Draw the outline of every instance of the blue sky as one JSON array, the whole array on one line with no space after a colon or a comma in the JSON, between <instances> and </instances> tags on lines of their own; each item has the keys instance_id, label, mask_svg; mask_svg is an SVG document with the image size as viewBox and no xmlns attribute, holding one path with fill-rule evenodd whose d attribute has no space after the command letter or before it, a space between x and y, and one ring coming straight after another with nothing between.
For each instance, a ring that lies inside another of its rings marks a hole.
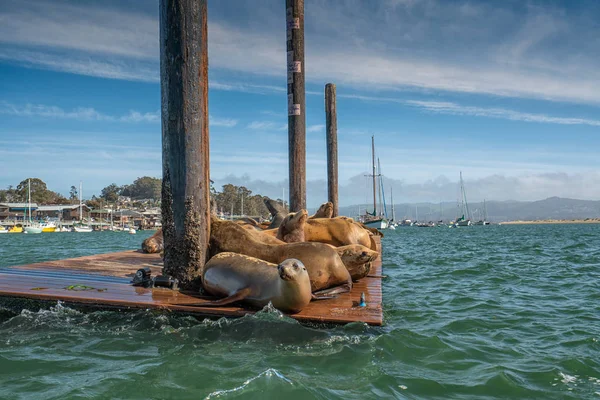
<instances>
[{"instance_id":1,"label":"blue sky","mask_svg":"<svg viewBox=\"0 0 600 400\"><path fill-rule=\"evenodd\" d=\"M338 0L305 0L307 107L307 182L309 207L322 203L326 196L326 177L323 89L327 82L337 83L341 198L342 206L367 201L369 191L364 175L369 169L370 135L374 134L386 185L393 188L396 202L456 200L459 171L463 171L470 199L533 200L553 196L600 199L600 172L597 150L600 144L600 27L597 22L599 1L546 1ZM85 198L111 183L126 184L143 175L161 176L158 1L0 1L0 188L34 175L46 181L51 189L64 193L82 180ZM209 25L211 176L219 185L230 181L269 196L280 196L287 183L287 150L285 12L283 1L209 1Z\"/></svg>"}]
</instances>

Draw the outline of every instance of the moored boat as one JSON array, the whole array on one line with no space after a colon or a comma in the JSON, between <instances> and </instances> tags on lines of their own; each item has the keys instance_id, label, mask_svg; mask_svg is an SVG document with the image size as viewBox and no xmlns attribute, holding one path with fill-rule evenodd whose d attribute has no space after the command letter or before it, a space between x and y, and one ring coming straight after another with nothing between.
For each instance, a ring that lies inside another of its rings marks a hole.
<instances>
[{"instance_id":1,"label":"moored boat","mask_svg":"<svg viewBox=\"0 0 600 400\"><path fill-rule=\"evenodd\" d=\"M74 224L72 230L73 232L86 233L92 232L93 230L91 226L83 224Z\"/></svg>"},{"instance_id":2,"label":"moored boat","mask_svg":"<svg viewBox=\"0 0 600 400\"><path fill-rule=\"evenodd\" d=\"M42 228L39 226L33 225L28 226L24 227L24 233L31 234L38 234L42 233Z\"/></svg>"},{"instance_id":3,"label":"moored boat","mask_svg":"<svg viewBox=\"0 0 600 400\"><path fill-rule=\"evenodd\" d=\"M23 227L19 224L15 225L12 226L12 227L8 229L8 233L22 233L23 231Z\"/></svg>"},{"instance_id":4,"label":"moored boat","mask_svg":"<svg viewBox=\"0 0 600 400\"><path fill-rule=\"evenodd\" d=\"M46 233L47 232L54 232L58 229L57 228L54 222L48 222L41 224L41 226L42 232Z\"/></svg>"}]
</instances>

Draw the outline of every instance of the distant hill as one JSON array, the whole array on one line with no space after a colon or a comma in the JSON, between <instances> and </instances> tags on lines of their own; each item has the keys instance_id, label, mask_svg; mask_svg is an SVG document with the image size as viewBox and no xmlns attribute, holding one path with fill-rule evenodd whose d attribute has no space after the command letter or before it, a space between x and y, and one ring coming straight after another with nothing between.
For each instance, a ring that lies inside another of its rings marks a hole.
<instances>
[{"instance_id":1,"label":"distant hill","mask_svg":"<svg viewBox=\"0 0 600 400\"><path fill-rule=\"evenodd\" d=\"M495 222L518 220L575 219L600 218L600 201L582 200L554 197L542 200L529 202L515 201L486 201L488 220ZM432 220L436 221L442 219L447 220L455 218L460 214L456 203L445 202L440 204L429 203L407 204L395 204L396 220L406 219L426 221ZM364 213L365 204L345 207L340 207L340 215L356 216L359 209ZM483 213L483 203L469 203L469 208L474 220L482 219ZM387 205L388 214L391 218L391 206ZM367 209L372 210L372 204Z\"/></svg>"}]
</instances>

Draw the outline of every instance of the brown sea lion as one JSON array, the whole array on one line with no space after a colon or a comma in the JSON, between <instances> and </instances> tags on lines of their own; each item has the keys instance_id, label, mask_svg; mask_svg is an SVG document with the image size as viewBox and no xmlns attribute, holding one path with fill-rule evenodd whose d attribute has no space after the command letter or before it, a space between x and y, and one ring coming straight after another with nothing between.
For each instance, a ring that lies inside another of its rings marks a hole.
<instances>
[{"instance_id":1,"label":"brown sea lion","mask_svg":"<svg viewBox=\"0 0 600 400\"><path fill-rule=\"evenodd\" d=\"M367 230L376 236L380 236L383 237L384 235L382 232L375 228L372 228L365 225L364 223L358 222L351 218L344 216L340 216L336 218L341 218L346 219L352 221L357 224L361 226L362 228Z\"/></svg>"},{"instance_id":2,"label":"brown sea lion","mask_svg":"<svg viewBox=\"0 0 600 400\"><path fill-rule=\"evenodd\" d=\"M258 228L260 227L259 223L254 219L249 217L241 217L243 218L236 219L235 222L241 225L249 225Z\"/></svg>"},{"instance_id":3,"label":"brown sea lion","mask_svg":"<svg viewBox=\"0 0 600 400\"><path fill-rule=\"evenodd\" d=\"M287 243L297 243L305 241L305 225L308 217L307 210L302 210L296 213L291 213L286 216L278 228L276 238Z\"/></svg>"},{"instance_id":4,"label":"brown sea lion","mask_svg":"<svg viewBox=\"0 0 600 400\"><path fill-rule=\"evenodd\" d=\"M327 202L323 204L322 204L319 208L315 213L315 214L310 217L311 219L316 218L331 218L333 214L333 203L331 202Z\"/></svg>"},{"instance_id":5,"label":"brown sea lion","mask_svg":"<svg viewBox=\"0 0 600 400\"><path fill-rule=\"evenodd\" d=\"M330 246L320 243L310 243L306 242L285 244L267 244L257 239L254 232L249 231L230 221L224 221L213 218L211 226L210 251L211 255L226 252L231 252L243 254L276 264L288 258L295 258L301 261L308 270L312 291L331 294L349 291L352 286L352 281L349 273L336 251ZM322 289L331 289L326 291Z\"/></svg>"},{"instance_id":6,"label":"brown sea lion","mask_svg":"<svg viewBox=\"0 0 600 400\"><path fill-rule=\"evenodd\" d=\"M311 242L318 242L330 244L337 247L352 244L360 244L375 250L369 232L356 223L352 219L341 217L327 219L323 218L308 219L305 226L305 240Z\"/></svg>"},{"instance_id":7,"label":"brown sea lion","mask_svg":"<svg viewBox=\"0 0 600 400\"><path fill-rule=\"evenodd\" d=\"M348 270L353 280L356 281L368 275L372 262L378 258L379 253L361 245L354 244L335 248L342 261Z\"/></svg>"},{"instance_id":8,"label":"brown sea lion","mask_svg":"<svg viewBox=\"0 0 600 400\"><path fill-rule=\"evenodd\" d=\"M289 213L288 210L276 201L271 199L265 198L264 203L267 208L272 216L271 222L268 229L278 228L281 223L287 214Z\"/></svg>"},{"instance_id":9,"label":"brown sea lion","mask_svg":"<svg viewBox=\"0 0 600 400\"><path fill-rule=\"evenodd\" d=\"M164 250L164 241L163 237L162 228L159 228L153 235L145 239L142 243L141 248L144 253L159 253Z\"/></svg>"},{"instance_id":10,"label":"brown sea lion","mask_svg":"<svg viewBox=\"0 0 600 400\"><path fill-rule=\"evenodd\" d=\"M311 286L306 267L298 259L285 259L278 265L255 258L235 253L225 252L213 256L204 267L202 280L205 291L213 295L227 297L215 301L196 304L196 306L219 306L241 301L257 307L265 307L270 301L277 310L289 313L296 313L302 310L310 301L312 297Z\"/></svg>"}]
</instances>

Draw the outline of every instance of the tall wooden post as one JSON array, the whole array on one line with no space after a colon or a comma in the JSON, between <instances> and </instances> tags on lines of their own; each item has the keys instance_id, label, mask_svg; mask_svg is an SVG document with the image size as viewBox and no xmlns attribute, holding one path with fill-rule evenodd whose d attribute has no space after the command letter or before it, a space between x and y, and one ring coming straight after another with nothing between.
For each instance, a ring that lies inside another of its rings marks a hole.
<instances>
[{"instance_id":1,"label":"tall wooden post","mask_svg":"<svg viewBox=\"0 0 600 400\"><path fill-rule=\"evenodd\" d=\"M163 168L162 201L162 223L165 247L164 256L164 273L179 279L183 287L192 288L198 286L202 269L206 261L210 229L210 204L208 102L207 6L205 0L160 0L160 38Z\"/></svg>"},{"instance_id":2,"label":"tall wooden post","mask_svg":"<svg viewBox=\"0 0 600 400\"><path fill-rule=\"evenodd\" d=\"M338 216L338 161L337 138L337 122L336 99L336 86L332 82L325 85L325 102L326 124L327 158L328 186L328 201L333 203L333 217Z\"/></svg>"},{"instance_id":3,"label":"tall wooden post","mask_svg":"<svg viewBox=\"0 0 600 400\"><path fill-rule=\"evenodd\" d=\"M290 211L295 212L306 208L306 156L305 133L305 83L304 60L304 0L286 0L287 61L288 126L289 152L289 191Z\"/></svg>"}]
</instances>

